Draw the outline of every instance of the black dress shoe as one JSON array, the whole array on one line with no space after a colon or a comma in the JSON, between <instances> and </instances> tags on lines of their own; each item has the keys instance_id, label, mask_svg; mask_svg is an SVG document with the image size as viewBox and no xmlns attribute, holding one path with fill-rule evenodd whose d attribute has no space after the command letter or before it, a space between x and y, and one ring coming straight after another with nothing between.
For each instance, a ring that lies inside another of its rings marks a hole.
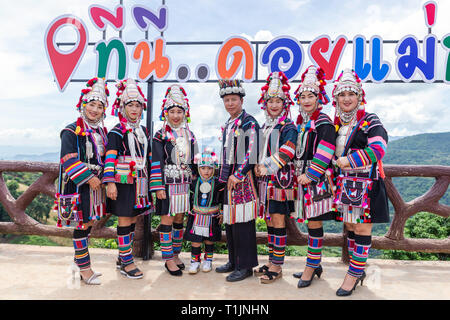
<instances>
[{"instance_id":1,"label":"black dress shoe","mask_svg":"<svg viewBox=\"0 0 450 320\"><path fill-rule=\"evenodd\" d=\"M226 273L234 271L234 266L229 262L227 262L227 263L223 265L216 268L215 271L219 273Z\"/></svg>"},{"instance_id":2,"label":"black dress shoe","mask_svg":"<svg viewBox=\"0 0 450 320\"><path fill-rule=\"evenodd\" d=\"M300 277L299 277L300 279L297 286L298 288L302 288L310 286L312 282L315 275L317 275L317 276L319 279L323 271L321 264L319 267L314 269L312 276L310 279L311 280L302 280L301 277L303 273L299 273Z\"/></svg>"},{"instance_id":3,"label":"black dress shoe","mask_svg":"<svg viewBox=\"0 0 450 320\"><path fill-rule=\"evenodd\" d=\"M169 270L168 266L167 265L167 261L165 264L165 267L170 274L170 275L175 276L182 276L183 273L182 272L180 269L173 271Z\"/></svg>"},{"instance_id":4,"label":"black dress shoe","mask_svg":"<svg viewBox=\"0 0 450 320\"><path fill-rule=\"evenodd\" d=\"M250 269L244 269L240 270L236 270L226 277L226 281L230 282L234 282L243 280L248 277L250 277L253 275L253 271Z\"/></svg>"},{"instance_id":5,"label":"black dress shoe","mask_svg":"<svg viewBox=\"0 0 450 320\"><path fill-rule=\"evenodd\" d=\"M181 270L185 270L185 264L183 263L179 264L177 264L178 268Z\"/></svg>"}]
</instances>

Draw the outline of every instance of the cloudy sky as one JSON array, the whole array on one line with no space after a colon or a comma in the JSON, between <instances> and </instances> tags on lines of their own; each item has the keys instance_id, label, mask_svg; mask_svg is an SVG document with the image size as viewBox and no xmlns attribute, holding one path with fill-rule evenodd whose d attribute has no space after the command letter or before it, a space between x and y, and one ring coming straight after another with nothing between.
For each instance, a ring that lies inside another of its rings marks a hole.
<instances>
[{"instance_id":1,"label":"cloudy sky","mask_svg":"<svg viewBox=\"0 0 450 320\"><path fill-rule=\"evenodd\" d=\"M269 41L275 37L285 35L301 40L312 40L321 35L329 35L332 40L343 34L350 40L359 33L368 39L377 34L385 40L398 40L411 33L420 40L427 34L422 7L424 0L337 1L311 0L250 1L234 0L223 1L209 0L165 0L169 10L169 26L163 35L167 41L222 41L234 35L244 36L251 40ZM44 45L44 34L51 21L62 14L74 14L83 20L89 31L89 42L101 41L102 34L93 27L88 15L88 9L91 4L97 4L113 9L120 1L95 1L77 0L65 1L43 0L21 0L19 6L13 1L3 2L0 15L0 63L2 90L0 97L1 118L0 137L0 146L23 146L30 149L38 147L42 151L56 151L59 147L59 132L66 125L76 119L77 113L75 108L83 83L71 83L62 94L57 88L46 55ZM377 113L391 135L402 136L428 132L440 132L449 131L450 115L448 104L450 93L450 84L396 84L365 84L368 111ZM184 83L190 101L192 120L191 128L199 139L217 136L221 125L227 118L218 94L217 84ZM188 64L192 71L200 63L209 64L211 71L211 79L215 79L214 62L219 46L168 46L167 53L172 59L172 71L170 79L175 79L174 71L179 64ZM137 41L144 38L144 33L135 26L130 13L133 4L143 4L155 9L159 6L159 1L139 1L123 0L126 8L126 27L122 37L127 41ZM440 39L450 31L450 21L447 17L450 10L450 1L437 0L438 7L436 24L432 32ZM244 107L262 122L264 117L258 105L261 84L244 84L247 94ZM95 75L96 57L93 46L89 46L74 78L86 79ZM156 129L161 125L158 119L161 103L168 83L155 84L154 100L155 108L153 115ZM384 60L389 61L392 68L390 79L396 79L395 64L395 44L384 44ZM446 55L439 43L437 50L437 79L442 80L444 75ZM352 65L353 45L348 43L337 72ZM70 28L64 28L57 34L56 41L76 41L76 33ZM129 57L128 76L135 77L138 65ZM309 45L303 45L305 58L301 73L311 63L306 53ZM109 27L106 39L119 36L117 32ZM105 125L112 127L117 120L109 115ZM115 62L113 61L109 70L109 78L114 78ZM260 66L259 78L264 78L267 74L266 69ZM331 115L334 111L330 105L323 109ZM115 87L110 83L111 97L115 96ZM150 39L159 35L156 31L150 31ZM291 115L296 118L298 111L294 108ZM333 85L329 84L327 90L330 96Z\"/></svg>"}]
</instances>

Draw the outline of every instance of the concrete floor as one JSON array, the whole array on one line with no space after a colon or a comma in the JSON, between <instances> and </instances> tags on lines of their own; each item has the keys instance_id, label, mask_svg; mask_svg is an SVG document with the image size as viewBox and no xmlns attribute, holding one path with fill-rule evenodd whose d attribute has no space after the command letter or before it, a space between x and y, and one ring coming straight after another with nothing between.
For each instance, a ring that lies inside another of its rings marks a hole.
<instances>
[{"instance_id":1,"label":"concrete floor","mask_svg":"<svg viewBox=\"0 0 450 320\"><path fill-rule=\"evenodd\" d=\"M345 298L336 297L335 292L341 284L348 267L341 263L339 258L324 258L322 262L324 270L321 279L316 278L309 288L297 289L297 280L291 274L304 269L305 257L286 257L282 278L271 284L260 284L258 277L252 277L236 283L229 283L225 281L226 274L219 274L214 272L191 275L185 271L182 277L171 277L163 266L160 252L157 252L152 260L144 261L137 259L137 265L145 274L144 279L134 280L122 276L115 268L117 250L101 249L90 249L93 270L103 273L101 286L88 286L78 281L71 281L70 265L73 258L73 249L69 247L47 247L23 245L0 244L0 299L41 300L75 300L82 299L93 300L128 299L149 300L173 299L178 300L257 300L261 299L278 300L343 299L369 300L386 299L450 299L450 262L419 261L401 261L370 259L366 271L368 275L363 286L359 286L352 296ZM213 268L226 262L227 256L216 254L214 258ZM188 267L190 257L190 253L182 253L181 258ZM267 256L259 256L260 264L267 262Z\"/></svg>"}]
</instances>

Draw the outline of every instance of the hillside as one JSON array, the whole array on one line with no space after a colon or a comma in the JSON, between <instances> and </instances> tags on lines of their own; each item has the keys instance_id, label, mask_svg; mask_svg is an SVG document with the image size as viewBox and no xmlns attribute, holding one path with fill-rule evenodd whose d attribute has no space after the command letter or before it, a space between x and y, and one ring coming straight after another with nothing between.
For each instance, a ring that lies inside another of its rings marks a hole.
<instances>
[{"instance_id":1,"label":"hillside","mask_svg":"<svg viewBox=\"0 0 450 320\"><path fill-rule=\"evenodd\" d=\"M411 136L389 142L387 152L383 162L387 164L409 164L414 165L418 164L431 165L450 165L450 132L446 132L444 133L430 133Z\"/></svg>"},{"instance_id":2,"label":"hillside","mask_svg":"<svg viewBox=\"0 0 450 320\"><path fill-rule=\"evenodd\" d=\"M388 143L388 147L386 155L383 160L383 164L416 165L441 165L450 166L450 131L443 133L432 133L410 136L397 140ZM434 178L407 177L409 178L394 178L393 181L405 200L409 201L425 193L431 186L434 182ZM450 191L447 191L446 195L439 201L443 204L450 205Z\"/></svg>"}]
</instances>

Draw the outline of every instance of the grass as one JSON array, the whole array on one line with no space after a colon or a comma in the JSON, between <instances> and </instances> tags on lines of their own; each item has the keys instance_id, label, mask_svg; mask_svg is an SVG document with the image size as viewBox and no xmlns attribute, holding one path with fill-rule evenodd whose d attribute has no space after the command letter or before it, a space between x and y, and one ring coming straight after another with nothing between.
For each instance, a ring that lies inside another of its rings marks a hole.
<instances>
[{"instance_id":1,"label":"grass","mask_svg":"<svg viewBox=\"0 0 450 320\"><path fill-rule=\"evenodd\" d=\"M6 235L4 238L8 244L25 244L29 245L48 246L59 246L60 244L53 241L47 237L43 236L33 235Z\"/></svg>"}]
</instances>

